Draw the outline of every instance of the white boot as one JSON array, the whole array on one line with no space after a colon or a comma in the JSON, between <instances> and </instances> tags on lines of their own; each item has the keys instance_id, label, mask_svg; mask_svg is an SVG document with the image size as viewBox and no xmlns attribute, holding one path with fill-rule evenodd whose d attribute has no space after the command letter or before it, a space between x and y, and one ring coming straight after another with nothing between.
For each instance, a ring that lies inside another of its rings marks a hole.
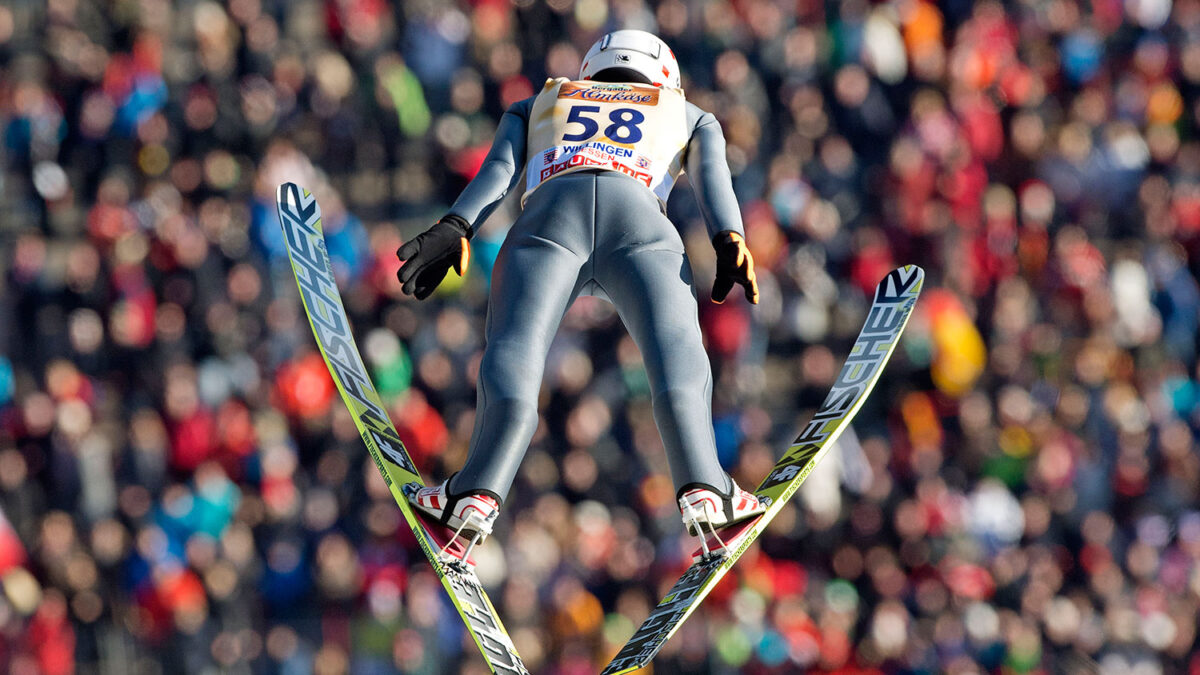
<instances>
[{"instance_id":1,"label":"white boot","mask_svg":"<svg viewBox=\"0 0 1200 675\"><path fill-rule=\"evenodd\" d=\"M767 507L755 494L740 488L733 480L730 494L724 495L709 487L694 487L684 492L678 500L684 524L691 535L704 536L716 530L740 523L763 514Z\"/></svg>"},{"instance_id":2,"label":"white boot","mask_svg":"<svg viewBox=\"0 0 1200 675\"><path fill-rule=\"evenodd\" d=\"M496 498L487 494L471 494L451 495L448 488L449 478L439 485L425 487L415 483L405 484L403 491L411 504L424 515L453 531L470 535L479 535L479 541L491 534L493 525L499 512L499 503Z\"/></svg>"}]
</instances>

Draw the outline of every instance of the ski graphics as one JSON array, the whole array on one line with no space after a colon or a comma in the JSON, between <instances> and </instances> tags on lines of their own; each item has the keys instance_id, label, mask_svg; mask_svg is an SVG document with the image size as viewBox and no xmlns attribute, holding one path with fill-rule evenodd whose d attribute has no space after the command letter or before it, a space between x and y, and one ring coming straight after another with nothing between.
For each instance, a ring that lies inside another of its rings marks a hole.
<instances>
[{"instance_id":1,"label":"ski graphics","mask_svg":"<svg viewBox=\"0 0 1200 675\"><path fill-rule=\"evenodd\" d=\"M319 205L309 191L291 183L284 183L277 189L277 209L293 271L318 348L371 456L426 556L437 574L492 672L504 675L528 673L494 607L470 566L442 553L442 548L423 525L402 492L402 487L409 482L423 483L416 467L400 439L368 374L350 328L325 245Z\"/></svg>"},{"instance_id":2,"label":"ski graphics","mask_svg":"<svg viewBox=\"0 0 1200 675\"><path fill-rule=\"evenodd\" d=\"M755 494L768 504L766 512L756 519L706 539L690 566L603 671L601 675L617 675L645 667L780 511L830 449L870 394L892 354L909 319L923 285L924 273L920 267L910 265L893 270L878 285L864 325L836 381L820 408L760 485Z\"/></svg>"}]
</instances>

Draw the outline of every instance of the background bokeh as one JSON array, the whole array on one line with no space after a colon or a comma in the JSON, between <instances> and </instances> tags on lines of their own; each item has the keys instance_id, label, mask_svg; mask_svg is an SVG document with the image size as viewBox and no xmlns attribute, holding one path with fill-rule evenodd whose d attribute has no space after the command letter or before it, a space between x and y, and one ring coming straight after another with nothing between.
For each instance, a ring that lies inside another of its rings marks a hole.
<instances>
[{"instance_id":1,"label":"background bokeh","mask_svg":"<svg viewBox=\"0 0 1200 675\"><path fill-rule=\"evenodd\" d=\"M721 459L743 485L755 485L825 394L862 320L872 287L892 265L918 263L929 275L917 313L881 384L833 455L662 654L658 673L1200 672L1196 626L1200 597L1200 386L1197 357L1200 286L1200 1L925 1L643 0L294 0L4 0L0 13L0 667L9 673L484 673L482 663L369 460L316 352L283 251L272 201L276 183L299 181L321 200L330 252L367 361L405 442L430 481L461 465L469 437L489 269L515 211L511 202L495 213L473 242L476 266L424 304L399 295L394 249L441 215L480 164L501 112L552 76L577 74L581 53L606 29L652 29L675 48L689 99L720 119L763 294L760 306L706 301L714 260L686 182L668 205L692 253L716 384L715 421ZM546 674L592 673L616 650L686 563L693 545L679 523L638 352L608 304L588 298L573 306L551 351L542 398L542 422L479 570L529 666Z\"/></svg>"}]
</instances>

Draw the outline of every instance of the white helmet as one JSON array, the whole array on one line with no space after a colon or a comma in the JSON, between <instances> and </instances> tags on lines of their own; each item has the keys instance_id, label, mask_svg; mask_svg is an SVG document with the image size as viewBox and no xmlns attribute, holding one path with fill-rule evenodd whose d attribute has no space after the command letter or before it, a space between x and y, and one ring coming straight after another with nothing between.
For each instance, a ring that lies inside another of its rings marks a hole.
<instances>
[{"instance_id":1,"label":"white helmet","mask_svg":"<svg viewBox=\"0 0 1200 675\"><path fill-rule=\"evenodd\" d=\"M579 79L590 79L599 72L610 68L627 70L643 77L654 86L681 87L679 66L671 49L659 37L644 31L627 29L612 32L605 35L590 48L584 58Z\"/></svg>"}]
</instances>

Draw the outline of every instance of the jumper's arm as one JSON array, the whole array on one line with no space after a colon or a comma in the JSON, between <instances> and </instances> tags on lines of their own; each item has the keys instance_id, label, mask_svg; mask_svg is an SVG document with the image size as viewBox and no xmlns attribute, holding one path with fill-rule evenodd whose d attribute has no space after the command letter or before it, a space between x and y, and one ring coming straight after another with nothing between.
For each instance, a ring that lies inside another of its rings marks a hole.
<instances>
[{"instance_id":1,"label":"jumper's arm","mask_svg":"<svg viewBox=\"0 0 1200 675\"><path fill-rule=\"evenodd\" d=\"M482 224L501 201L519 183L525 159L528 118L532 103L531 98L513 104L502 116L491 147L478 173L469 183L453 204L448 213L462 218L474 228Z\"/></svg>"},{"instance_id":2,"label":"jumper's arm","mask_svg":"<svg viewBox=\"0 0 1200 675\"><path fill-rule=\"evenodd\" d=\"M689 103L688 108L688 120L693 129L686 156L686 167L692 188L697 198L710 238L722 232L733 232L744 236L743 226L737 199L733 190L731 174L726 159L726 143L720 124L714 116Z\"/></svg>"}]
</instances>

